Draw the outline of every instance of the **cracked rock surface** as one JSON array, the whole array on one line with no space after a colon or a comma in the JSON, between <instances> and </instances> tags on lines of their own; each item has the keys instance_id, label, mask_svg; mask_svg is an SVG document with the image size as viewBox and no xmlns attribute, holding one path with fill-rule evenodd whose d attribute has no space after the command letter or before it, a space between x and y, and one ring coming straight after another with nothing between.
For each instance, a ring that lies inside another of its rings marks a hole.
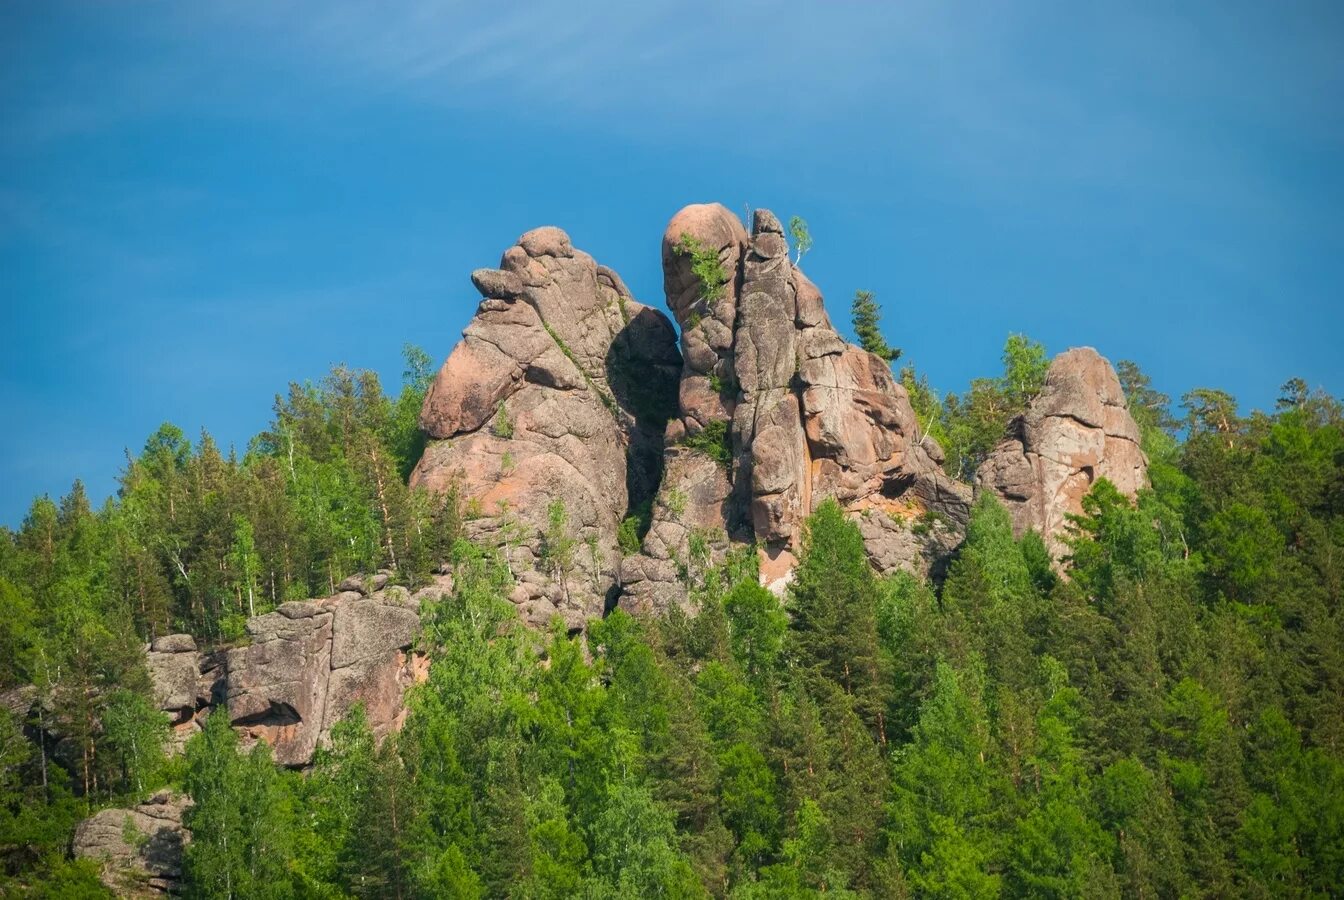
<instances>
[{"instance_id":1,"label":"cracked rock surface","mask_svg":"<svg viewBox=\"0 0 1344 900\"><path fill-rule=\"evenodd\" d=\"M182 872L183 848L190 836L182 827L183 814L192 802L185 796L164 790L157 793L145 802L130 808L113 808L101 810L78 825L73 836L72 851L74 857L90 859L100 864L100 878L111 891L122 897L158 897L178 894Z\"/></svg>"},{"instance_id":2,"label":"cracked rock surface","mask_svg":"<svg viewBox=\"0 0 1344 900\"><path fill-rule=\"evenodd\" d=\"M1067 350L1052 361L1042 390L1024 414L1011 423L1008 434L976 472L977 489L993 491L1009 509L1018 537L1030 528L1040 532L1056 560L1068 552L1064 541L1069 515L1082 512L1081 501L1098 478L1108 478L1122 494L1132 497L1147 484L1147 460L1140 447L1140 431L1129 412L1119 379L1109 361L1089 346Z\"/></svg>"},{"instance_id":3,"label":"cracked rock surface","mask_svg":"<svg viewBox=\"0 0 1344 900\"><path fill-rule=\"evenodd\" d=\"M518 582L510 598L526 621L543 627L558 614L572 630L604 612L617 594L620 559L616 531L632 507L653 497L661 473L664 426L676 407L677 381L682 365L673 328L664 315L635 301L618 275L572 245L567 233L549 226L525 233L503 256L498 270L477 270L471 279L485 299L431 386L420 420L430 442L410 481L441 492L459 484L470 505L467 530L471 538L502 549ZM553 504L562 505L566 522L557 532L550 524ZM560 553L547 532L570 547Z\"/></svg>"},{"instance_id":4,"label":"cracked rock surface","mask_svg":"<svg viewBox=\"0 0 1344 900\"><path fill-rule=\"evenodd\" d=\"M884 361L844 341L831 324L820 291L790 259L782 225L769 210L757 210L749 234L736 217L719 204L696 204L677 212L665 230L662 253L666 299L680 326L683 366L678 392L678 412L666 430L667 464L642 553L624 561L622 603L641 611L683 602L697 569L721 559L732 546L756 543L764 583L781 592L790 577L800 545L803 519L831 497L862 523L871 562L882 572L904 569L924 573L958 544L969 510L971 490L942 473L938 445L922 434L905 391ZM725 282L718 292L708 291L686 246L704 248L716 255ZM701 435L724 434L730 466L720 467L694 447ZM912 521L927 513L938 513L930 538L911 529Z\"/></svg>"},{"instance_id":5,"label":"cracked rock surface","mask_svg":"<svg viewBox=\"0 0 1344 900\"><path fill-rule=\"evenodd\" d=\"M440 576L435 583L413 595L381 573L366 579L348 578L333 597L284 603L272 612L247 620L249 644L209 654L199 653L190 635L172 635L155 640L145 656L158 706L172 717L175 745L180 745L201 727L204 717L220 702L225 704L246 745L261 739L271 745L276 761L287 766L307 766L317 746L356 703L363 703L370 726L378 738L399 728L405 717L404 692L427 674L427 660L412 649L419 629L418 605L423 598L450 590L448 577Z\"/></svg>"}]
</instances>

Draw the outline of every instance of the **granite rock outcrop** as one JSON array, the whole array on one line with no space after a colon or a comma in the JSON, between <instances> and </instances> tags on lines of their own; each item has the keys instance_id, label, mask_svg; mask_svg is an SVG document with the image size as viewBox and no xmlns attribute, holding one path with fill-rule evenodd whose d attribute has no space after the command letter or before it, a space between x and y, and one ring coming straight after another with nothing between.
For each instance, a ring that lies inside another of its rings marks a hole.
<instances>
[{"instance_id":1,"label":"granite rock outcrop","mask_svg":"<svg viewBox=\"0 0 1344 900\"><path fill-rule=\"evenodd\" d=\"M942 449L921 428L906 392L885 361L845 341L830 322L821 292L791 258L784 228L768 210L756 210L749 228L720 204L694 204L675 214L662 235L663 290L674 321L635 301L619 276L574 247L565 232L551 226L526 233L504 255L499 268L473 272L472 280L484 299L425 399L420 422L430 442L411 483L442 491L457 486L469 500L468 535L502 550L517 582L511 598L527 622L540 627L558 615L572 631L617 605L646 613L685 603L697 575L738 547L755 547L763 583L782 593L796 563L805 518L821 503L832 498L858 523L875 569L936 574L962 540L974 489L944 474ZM1044 390L975 477L978 488L995 492L1011 507L1020 530L1034 526L1059 550L1062 525L1094 479L1105 475L1131 495L1147 476L1138 436L1113 370L1093 351L1081 348L1057 358ZM633 518L644 526L636 548L621 524Z\"/></svg>"},{"instance_id":2,"label":"granite rock outcrop","mask_svg":"<svg viewBox=\"0 0 1344 900\"><path fill-rule=\"evenodd\" d=\"M248 644L208 654L198 652L190 635L170 635L153 641L145 655L158 706L170 716L178 745L200 728L204 717L215 706L226 703L232 723L238 728L246 745L261 739L271 745L277 762L294 767L309 764L316 746L356 703L363 703L373 733L380 737L400 727L405 715L404 694L407 688L426 676L428 662L414 650L420 600L449 589L447 576L413 594L381 575L346 580L335 595L323 599L285 602L272 612L247 620Z\"/></svg>"},{"instance_id":3,"label":"granite rock outcrop","mask_svg":"<svg viewBox=\"0 0 1344 900\"><path fill-rule=\"evenodd\" d=\"M1128 409L1122 386L1110 362L1091 347L1073 348L1055 357L1050 366L1041 392L1032 400L1026 412L1011 423L1007 435L976 472L977 489L991 491L1009 508L1017 536L1032 528L1041 534L1056 560L1068 551L1064 541L1069 515L1082 512L1081 500L1100 477L1110 480L1122 494L1132 497L1147 484L1147 460L1140 446L1140 432Z\"/></svg>"},{"instance_id":4,"label":"granite rock outcrop","mask_svg":"<svg viewBox=\"0 0 1344 900\"><path fill-rule=\"evenodd\" d=\"M178 894L181 882L184 846L190 839L183 827L183 815L192 802L182 795L165 790L155 794L145 802L132 807L103 809L76 826L71 848L73 856L78 859L89 859L99 864L100 880L119 897L159 897Z\"/></svg>"},{"instance_id":5,"label":"granite rock outcrop","mask_svg":"<svg viewBox=\"0 0 1344 900\"><path fill-rule=\"evenodd\" d=\"M958 543L970 508L971 490L942 473L938 446L922 433L905 391L882 359L844 341L829 321L821 293L791 259L780 221L766 209L755 212L751 233L721 204L689 205L672 218L663 236L662 254L666 299L680 326L684 365L678 391L678 414L666 431L667 465L642 553L624 561L625 604L638 609L657 609L683 600L698 555L712 563L734 544L757 544L763 582L780 591L788 581L799 549L803 519L830 497L860 521L872 561L882 572L902 568L924 573ZM704 278L706 260L718 260L717 277ZM718 465L701 450L708 445L720 447ZM926 517L927 528L911 528L912 521Z\"/></svg>"},{"instance_id":6,"label":"granite rock outcrop","mask_svg":"<svg viewBox=\"0 0 1344 900\"><path fill-rule=\"evenodd\" d=\"M675 405L676 380L682 364L673 327L664 315L635 301L619 276L574 246L562 230L550 226L527 232L503 256L499 269L477 270L471 278L484 300L433 383L421 411L421 426L430 441L411 478L412 484L443 491L459 483L472 504L467 526L469 537L502 548L518 582L511 598L526 621L542 626L557 614L575 631L616 602L620 561L616 530L631 509L653 496L661 472L663 428Z\"/></svg>"}]
</instances>

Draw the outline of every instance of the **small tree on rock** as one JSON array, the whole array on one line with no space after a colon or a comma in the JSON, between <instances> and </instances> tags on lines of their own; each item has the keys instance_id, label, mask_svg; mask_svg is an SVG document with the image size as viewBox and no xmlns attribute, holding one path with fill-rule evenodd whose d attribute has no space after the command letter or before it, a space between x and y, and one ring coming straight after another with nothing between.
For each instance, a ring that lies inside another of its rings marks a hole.
<instances>
[{"instance_id":1,"label":"small tree on rock","mask_svg":"<svg viewBox=\"0 0 1344 900\"><path fill-rule=\"evenodd\" d=\"M892 347L886 343L880 329L880 307L871 291L857 290L854 296L851 307L853 326L860 345L863 349L879 357L889 364L895 362L901 355L901 349Z\"/></svg>"},{"instance_id":2,"label":"small tree on rock","mask_svg":"<svg viewBox=\"0 0 1344 900\"><path fill-rule=\"evenodd\" d=\"M802 256L812 248L812 239L806 221L798 215L790 218L789 230L793 239L796 253L795 260L795 265L800 263Z\"/></svg>"}]
</instances>

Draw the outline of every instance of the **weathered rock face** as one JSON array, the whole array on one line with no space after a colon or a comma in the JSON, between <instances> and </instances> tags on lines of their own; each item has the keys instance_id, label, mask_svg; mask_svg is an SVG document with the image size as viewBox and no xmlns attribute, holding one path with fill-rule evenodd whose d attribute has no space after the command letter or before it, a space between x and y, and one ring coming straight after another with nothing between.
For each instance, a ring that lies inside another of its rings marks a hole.
<instances>
[{"instance_id":1,"label":"weathered rock face","mask_svg":"<svg viewBox=\"0 0 1344 900\"><path fill-rule=\"evenodd\" d=\"M735 541L758 541L764 582L783 589L795 562L803 519L827 498L834 498L861 521L872 562L885 572L901 567L922 572L956 545L969 510L971 489L946 477L937 463L942 451L921 433L906 393L885 362L845 342L830 324L820 292L790 260L781 224L768 210L757 211L750 236L727 208L715 204L686 207L673 218L663 237L664 282L669 305L682 328L683 373L679 390L679 416L668 427L665 443L672 445L722 432L731 447L730 472L690 448L672 449L642 554L624 562L625 603L640 609L663 607L684 597L687 570L694 568L697 553L716 559ZM709 297L687 246L714 251L726 278L719 292ZM916 529L912 521L930 511L940 515Z\"/></svg>"},{"instance_id":2,"label":"weathered rock face","mask_svg":"<svg viewBox=\"0 0 1344 900\"><path fill-rule=\"evenodd\" d=\"M355 704L363 702L370 726L379 737L399 727L404 716L403 692L426 671L425 663L410 652L419 625L418 604L403 588L393 587L366 597L285 603L271 613L248 620L252 644L228 651L224 664L224 697L233 723L247 739L262 739L272 746L277 762L291 766L308 764L318 743Z\"/></svg>"},{"instance_id":3,"label":"weathered rock face","mask_svg":"<svg viewBox=\"0 0 1344 900\"><path fill-rule=\"evenodd\" d=\"M123 897L155 897L178 893L182 870L183 848L190 836L182 827L183 813L191 804L189 798L162 790L147 801L132 808L104 809L79 824L74 833L72 848L74 857L91 859L101 863L100 877L110 890Z\"/></svg>"},{"instance_id":4,"label":"weathered rock face","mask_svg":"<svg viewBox=\"0 0 1344 900\"><path fill-rule=\"evenodd\" d=\"M147 665L158 706L172 717L175 745L180 747L215 706L224 702L245 748L259 739L271 744L276 762L299 767L310 763L316 748L357 702L362 704L376 738L401 728L406 715L406 689L428 676L428 659L413 651L422 601L451 591L451 579L443 575L413 595L381 573L365 578L355 576L342 582L337 593L327 599L286 602L274 611L247 621L251 644L212 654L199 653L190 634L160 636L146 650ZM77 825L72 847L75 857L102 861L101 880L119 896L147 897L178 893L183 845L191 837L181 824L191 799L163 790L135 808L102 810ZM34 690L4 694L0 703L23 710L34 701Z\"/></svg>"},{"instance_id":5,"label":"weathered rock face","mask_svg":"<svg viewBox=\"0 0 1344 900\"><path fill-rule=\"evenodd\" d=\"M442 491L456 484L474 505L470 536L504 549L519 581L512 598L527 621L540 626L559 613L573 630L617 601L633 610L658 610L683 601L697 574L737 546L758 547L763 581L782 591L797 559L803 521L822 501L832 497L858 521L872 562L880 571L932 572L960 544L973 490L942 473L942 449L921 431L906 393L884 361L844 341L828 319L821 293L791 261L783 227L769 211L757 210L749 234L737 217L717 203L688 206L671 219L661 243L667 305L680 327L680 354L667 319L633 301L619 277L573 247L564 232L548 227L527 233L505 254L499 270L477 270L472 279L485 298L426 399L420 424L432 440L411 481ZM1144 482L1146 466L1114 372L1094 351L1078 350L1057 358L1042 394L978 474L978 484L999 494L1012 509L1019 529L1038 527L1059 551L1058 533L1093 479L1105 475L1130 494ZM616 538L620 521L652 497L652 521L639 553L622 558ZM558 500L569 518L557 533L548 522ZM568 562L558 565L553 536L571 544Z\"/></svg>"},{"instance_id":6,"label":"weathered rock face","mask_svg":"<svg viewBox=\"0 0 1344 900\"><path fill-rule=\"evenodd\" d=\"M615 598L620 557L615 534L622 518L656 491L662 466L662 437L666 420L675 410L680 359L672 326L663 315L634 301L620 277L571 245L568 235L555 227L528 232L504 254L499 270L477 270L472 280L485 299L434 382L422 409L421 426L431 440L412 476L412 484L443 491L459 483L472 504L467 532L475 539L504 549L519 583L511 598L527 621L542 626L559 612L571 629L602 613ZM551 524L556 502L563 506L564 525Z\"/></svg>"},{"instance_id":7,"label":"weathered rock face","mask_svg":"<svg viewBox=\"0 0 1344 900\"><path fill-rule=\"evenodd\" d=\"M232 720L247 742L264 740L272 746L277 762L295 767L308 764L317 745L356 703L363 703L372 730L380 737L400 727L405 715L403 699L406 689L427 673L427 661L411 649L419 627L418 606L423 597L449 589L445 580L413 595L400 586L387 586L386 574L346 580L337 594L327 599L285 602L273 612L250 619L246 625L252 643L215 654L199 654L189 634L156 639L147 652L147 662L159 707L171 716L178 745L198 729L203 718L215 704L226 703Z\"/></svg>"},{"instance_id":8,"label":"weathered rock face","mask_svg":"<svg viewBox=\"0 0 1344 900\"><path fill-rule=\"evenodd\" d=\"M1090 347L1071 349L1053 359L1042 390L1025 413L1011 424L1009 436L997 446L976 473L977 489L993 491L1010 510L1018 536L1031 528L1041 533L1056 559L1068 550L1062 540L1067 524L1067 515L1081 513L1081 501L1097 478L1107 478L1124 494L1131 497L1147 483L1147 460L1139 445L1140 431L1129 413L1123 391L1112 365Z\"/></svg>"}]
</instances>

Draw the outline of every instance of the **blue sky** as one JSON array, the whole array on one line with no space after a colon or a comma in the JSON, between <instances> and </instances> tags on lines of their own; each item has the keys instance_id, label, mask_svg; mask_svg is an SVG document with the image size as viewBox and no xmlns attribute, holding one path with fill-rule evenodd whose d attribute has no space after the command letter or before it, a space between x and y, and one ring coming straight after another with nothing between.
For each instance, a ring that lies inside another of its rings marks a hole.
<instances>
[{"instance_id":1,"label":"blue sky","mask_svg":"<svg viewBox=\"0 0 1344 900\"><path fill-rule=\"evenodd\" d=\"M1195 386L1222 386L1249 406L1268 407L1289 376L1344 393L1344 226L1344 7L1331 3L595 2L439 3L7 2L0 5L0 387L0 523L18 524L35 493L61 494L79 476L98 499L110 493L125 456L165 419L243 447L288 381L319 377L336 361L376 369L395 385L405 341L445 358L478 301L467 274L489 264L525 229L554 223L623 276L640 298L662 307L658 241L668 217L683 204L711 200L807 217L816 245L803 264L840 320L855 288L877 292L889 339L946 391L995 370L1006 333L1024 331L1055 352L1083 343L1140 363L1174 397Z\"/></svg>"}]
</instances>

